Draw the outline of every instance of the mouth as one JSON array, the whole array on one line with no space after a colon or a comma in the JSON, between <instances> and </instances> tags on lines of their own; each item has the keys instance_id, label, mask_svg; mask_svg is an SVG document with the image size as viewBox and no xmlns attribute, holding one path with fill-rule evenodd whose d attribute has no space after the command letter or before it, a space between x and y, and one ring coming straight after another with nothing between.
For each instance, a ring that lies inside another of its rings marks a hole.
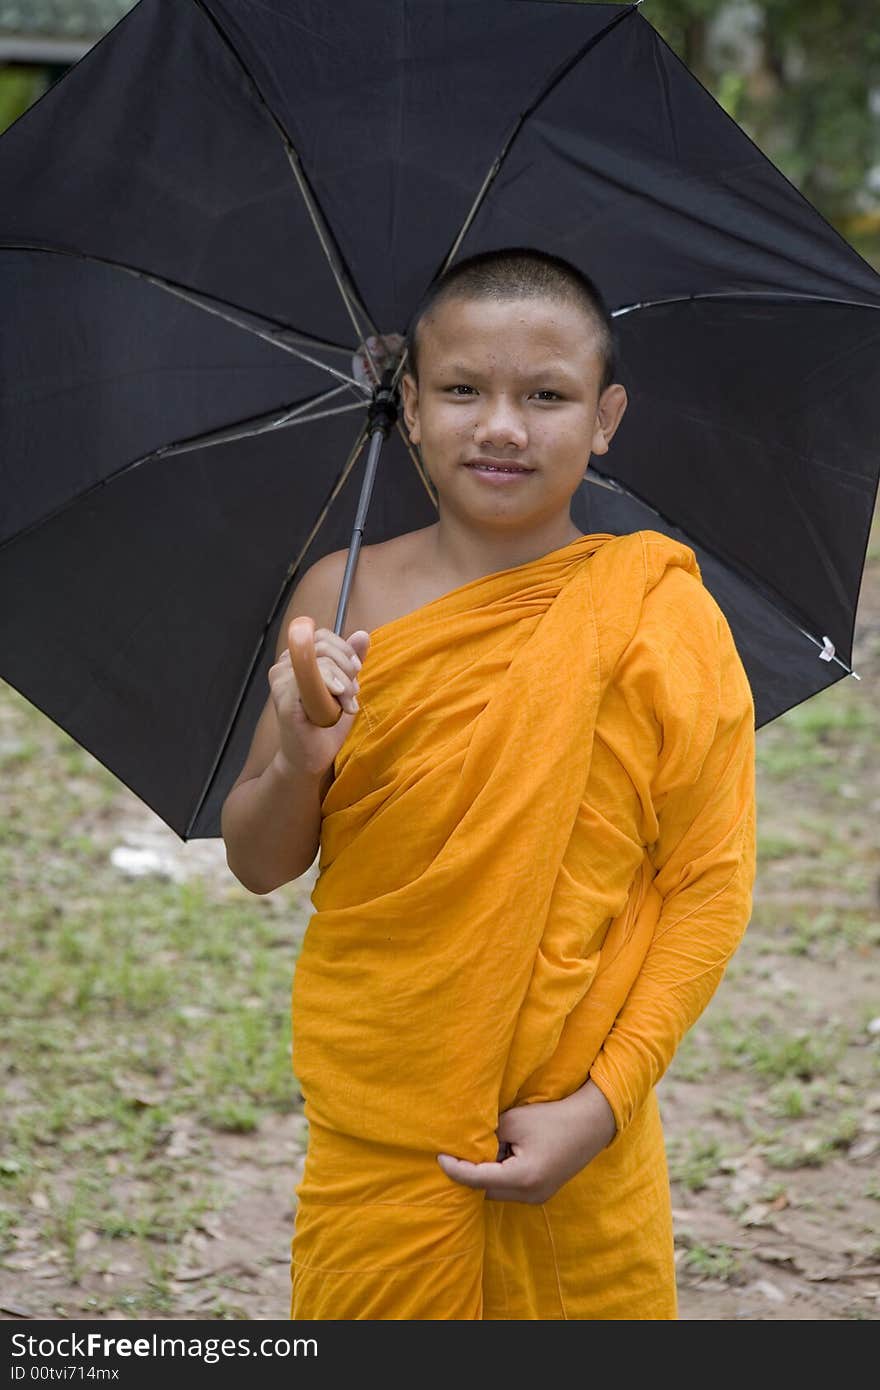
<instances>
[{"instance_id":1,"label":"mouth","mask_svg":"<svg viewBox=\"0 0 880 1390\"><path fill-rule=\"evenodd\" d=\"M487 476L498 476L505 477L527 475L536 470L512 461L495 460L484 458L478 458L465 463L465 467L474 472Z\"/></svg>"}]
</instances>

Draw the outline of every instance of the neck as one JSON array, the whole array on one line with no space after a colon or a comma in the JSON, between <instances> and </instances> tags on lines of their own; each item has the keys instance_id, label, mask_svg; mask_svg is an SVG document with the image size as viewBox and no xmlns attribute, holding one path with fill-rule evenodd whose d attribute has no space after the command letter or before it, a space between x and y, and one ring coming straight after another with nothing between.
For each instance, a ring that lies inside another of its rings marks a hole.
<instances>
[{"instance_id":1,"label":"neck","mask_svg":"<svg viewBox=\"0 0 880 1390\"><path fill-rule=\"evenodd\" d=\"M557 517L524 533L493 534L469 524L466 519L441 515L440 520L427 530L434 544L434 567L452 577L455 584L463 584L492 573L521 565L564 547L583 536L568 515Z\"/></svg>"}]
</instances>

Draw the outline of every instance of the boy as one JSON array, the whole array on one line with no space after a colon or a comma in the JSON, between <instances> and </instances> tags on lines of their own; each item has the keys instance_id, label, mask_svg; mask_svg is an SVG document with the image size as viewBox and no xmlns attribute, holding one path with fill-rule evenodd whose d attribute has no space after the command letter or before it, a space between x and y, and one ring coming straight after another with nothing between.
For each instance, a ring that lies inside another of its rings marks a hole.
<instances>
[{"instance_id":1,"label":"boy","mask_svg":"<svg viewBox=\"0 0 880 1390\"><path fill-rule=\"evenodd\" d=\"M515 247L462 260L435 285L414 320L402 388L405 423L438 493L438 523L360 552L347 641L330 631L346 553L330 554L303 575L282 622L269 699L222 820L230 867L247 887L262 893L301 875L321 851L311 917L294 977L294 1069L304 1096L310 1138L293 1239L293 1317L311 1319L674 1319L676 1311L670 1195L655 1086L684 1034L708 1002L749 920L755 866L754 713L751 690L722 612L703 586L693 551L658 533L581 535L568 509L592 453L606 453L628 402L615 378L611 324L597 288L566 261ZM313 616L319 667L344 712L330 730L310 725L299 702L285 639L290 618Z\"/></svg>"}]
</instances>

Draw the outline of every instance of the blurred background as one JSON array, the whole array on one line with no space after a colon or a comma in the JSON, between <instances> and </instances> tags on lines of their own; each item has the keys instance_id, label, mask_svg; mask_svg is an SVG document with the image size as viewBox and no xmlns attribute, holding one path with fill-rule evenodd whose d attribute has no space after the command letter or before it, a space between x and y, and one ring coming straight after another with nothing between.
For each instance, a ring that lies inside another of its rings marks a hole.
<instances>
[{"instance_id":1,"label":"blurred background","mask_svg":"<svg viewBox=\"0 0 880 1390\"><path fill-rule=\"evenodd\" d=\"M309 915L312 874L260 899L246 892L229 873L220 841L181 842L94 759L0 680L0 967L5 987L0 1029L0 1318L285 1318L289 1304L288 1246L306 1133L290 1062L289 993L298 945ZM880 536L875 516L856 625L854 663L857 672L761 730L758 736L759 865L752 924L720 990L680 1050L660 1088L670 1159L683 1319L874 1319L880 1315L880 804ZM857 250L880 271L880 0L646 0L642 12L743 129ZM132 7L126 0L0 0L0 131L16 119Z\"/></svg>"}]
</instances>

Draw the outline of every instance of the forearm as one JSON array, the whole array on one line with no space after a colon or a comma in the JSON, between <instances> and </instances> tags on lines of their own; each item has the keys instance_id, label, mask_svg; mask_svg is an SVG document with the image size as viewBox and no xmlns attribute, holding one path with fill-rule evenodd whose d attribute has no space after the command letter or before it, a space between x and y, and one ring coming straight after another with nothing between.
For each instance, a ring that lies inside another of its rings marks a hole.
<instances>
[{"instance_id":1,"label":"forearm","mask_svg":"<svg viewBox=\"0 0 880 1390\"><path fill-rule=\"evenodd\" d=\"M703 876L665 905L643 966L589 1074L612 1104L619 1130L624 1128L668 1067L680 1043L710 1002L743 936L751 916L754 869L754 805L747 807L733 867L721 855Z\"/></svg>"},{"instance_id":2,"label":"forearm","mask_svg":"<svg viewBox=\"0 0 880 1390\"><path fill-rule=\"evenodd\" d=\"M566 1106L570 1107L580 1132L584 1138L583 1166L611 1143L617 1132L617 1126L613 1110L603 1092L592 1079L588 1079L578 1090L565 1099Z\"/></svg>"},{"instance_id":3,"label":"forearm","mask_svg":"<svg viewBox=\"0 0 880 1390\"><path fill-rule=\"evenodd\" d=\"M332 767L321 776L292 768L279 752L259 777L247 780L234 789L226 799L221 818L222 835L226 846L228 866L241 883L254 893L264 894L301 876L313 862L320 841L321 804L332 780Z\"/></svg>"}]
</instances>

